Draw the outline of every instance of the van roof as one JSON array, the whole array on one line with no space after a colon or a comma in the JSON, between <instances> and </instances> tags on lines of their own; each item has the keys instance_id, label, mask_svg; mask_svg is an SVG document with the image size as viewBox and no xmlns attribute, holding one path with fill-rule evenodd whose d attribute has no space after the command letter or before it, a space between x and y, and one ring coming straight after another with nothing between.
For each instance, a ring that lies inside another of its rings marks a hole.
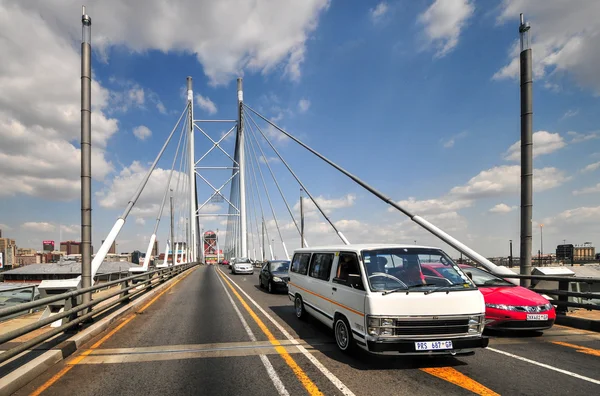
<instances>
[{"instance_id":1,"label":"van roof","mask_svg":"<svg viewBox=\"0 0 600 396\"><path fill-rule=\"evenodd\" d=\"M293 251L296 252L310 252L320 250L352 250L359 251L364 250L392 248L411 248L434 249L442 249L438 247L427 246L408 244L351 244L349 245L331 245L317 246L306 248L298 248Z\"/></svg>"}]
</instances>

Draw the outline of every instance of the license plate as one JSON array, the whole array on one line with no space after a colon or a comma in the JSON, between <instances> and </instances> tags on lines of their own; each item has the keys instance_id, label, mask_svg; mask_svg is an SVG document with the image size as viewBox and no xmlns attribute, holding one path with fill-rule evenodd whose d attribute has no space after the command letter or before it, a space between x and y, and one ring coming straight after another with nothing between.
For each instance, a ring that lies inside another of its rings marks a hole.
<instances>
[{"instance_id":1,"label":"license plate","mask_svg":"<svg viewBox=\"0 0 600 396\"><path fill-rule=\"evenodd\" d=\"M428 342L415 342L415 349L419 351L420 350L440 350L451 349L453 348L452 341L430 341Z\"/></svg>"},{"instance_id":2,"label":"license plate","mask_svg":"<svg viewBox=\"0 0 600 396\"><path fill-rule=\"evenodd\" d=\"M548 320L548 315L546 314L527 314L527 320L530 321L543 321Z\"/></svg>"}]
</instances>

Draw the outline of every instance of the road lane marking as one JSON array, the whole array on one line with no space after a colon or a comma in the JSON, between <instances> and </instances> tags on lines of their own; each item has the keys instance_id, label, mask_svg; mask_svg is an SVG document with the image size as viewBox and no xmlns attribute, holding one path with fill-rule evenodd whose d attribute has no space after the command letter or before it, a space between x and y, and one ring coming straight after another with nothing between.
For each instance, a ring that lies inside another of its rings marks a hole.
<instances>
[{"instance_id":1,"label":"road lane marking","mask_svg":"<svg viewBox=\"0 0 600 396\"><path fill-rule=\"evenodd\" d=\"M217 269L221 274L230 280L267 319L290 341L300 350L303 355L329 379L329 381L333 383L344 396L355 396L355 394L348 388L313 355L306 350L292 335L258 304L255 300L227 275L219 269Z\"/></svg>"},{"instance_id":2,"label":"road lane marking","mask_svg":"<svg viewBox=\"0 0 600 396\"><path fill-rule=\"evenodd\" d=\"M600 385L600 380L598 380L580 375L566 370L561 369L539 362L516 355L503 351L488 347L485 349L491 351L507 356L532 364L554 371L580 379L589 382Z\"/></svg>"},{"instance_id":3,"label":"road lane marking","mask_svg":"<svg viewBox=\"0 0 600 396\"><path fill-rule=\"evenodd\" d=\"M438 368L421 368L420 370L441 379L461 387L481 396L499 396L499 394L495 392L453 368L449 367L440 367Z\"/></svg>"},{"instance_id":4,"label":"road lane marking","mask_svg":"<svg viewBox=\"0 0 600 396\"><path fill-rule=\"evenodd\" d=\"M268 359L265 354L260 354L259 356L264 366L276 389L280 395L289 396L289 394L280 378L274 369L271 363ZM249 337L253 342L257 342L257 339L249 326L247 322L236 305L232 297L227 288L221 279L221 277L217 275L217 278L223 287L229 300L240 320Z\"/></svg>"},{"instance_id":5,"label":"road lane marking","mask_svg":"<svg viewBox=\"0 0 600 396\"><path fill-rule=\"evenodd\" d=\"M124 321L94 344L88 349L83 351L82 353L68 362L66 366L42 385L30 394L30 396L38 396L61 378L74 366L79 363L95 349L111 337L134 318L136 315L135 313L128 316ZM147 304L138 311L136 312L142 312L158 299L161 296L190 274L195 271L197 267L195 267L161 292Z\"/></svg>"},{"instance_id":6,"label":"road lane marking","mask_svg":"<svg viewBox=\"0 0 600 396\"><path fill-rule=\"evenodd\" d=\"M551 343L555 344L575 349L577 350L577 352L583 353L595 356L600 356L600 350L587 347L560 341L554 341Z\"/></svg>"},{"instance_id":7,"label":"road lane marking","mask_svg":"<svg viewBox=\"0 0 600 396\"><path fill-rule=\"evenodd\" d=\"M286 350L278 341L262 321L250 307L225 277L224 278L222 272L220 275L246 310L264 333L287 364L291 369L310 395L323 395L323 394L308 376L299 366Z\"/></svg>"}]
</instances>

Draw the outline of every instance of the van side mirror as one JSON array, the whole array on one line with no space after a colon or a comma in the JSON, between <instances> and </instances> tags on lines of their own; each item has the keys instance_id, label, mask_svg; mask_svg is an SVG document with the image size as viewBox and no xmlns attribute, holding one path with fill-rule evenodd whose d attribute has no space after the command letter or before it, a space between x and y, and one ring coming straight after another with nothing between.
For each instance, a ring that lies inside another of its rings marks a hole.
<instances>
[{"instance_id":1,"label":"van side mirror","mask_svg":"<svg viewBox=\"0 0 600 396\"><path fill-rule=\"evenodd\" d=\"M360 274L349 274L348 277L348 284L353 287L359 289L363 290L364 288L362 282L362 280Z\"/></svg>"}]
</instances>

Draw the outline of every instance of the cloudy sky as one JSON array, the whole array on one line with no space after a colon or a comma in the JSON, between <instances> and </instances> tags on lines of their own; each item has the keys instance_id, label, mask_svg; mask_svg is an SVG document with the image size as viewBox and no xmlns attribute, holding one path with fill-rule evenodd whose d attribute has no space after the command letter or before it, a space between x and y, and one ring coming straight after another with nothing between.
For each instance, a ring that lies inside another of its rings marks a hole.
<instances>
[{"instance_id":1,"label":"cloudy sky","mask_svg":"<svg viewBox=\"0 0 600 396\"><path fill-rule=\"evenodd\" d=\"M236 119L235 78L243 76L246 103L405 206L487 256L507 255L509 238L519 251L520 124L518 66L518 18L521 11L531 23L534 66L534 253L540 248L539 224L543 224L545 252L563 242L600 244L600 142L598 102L600 79L596 66L600 61L600 1L510 0L495 3L480 0L352 1L305 0L219 1L108 0L87 5L93 21L93 241L96 251L121 212L185 107L185 76L193 76L197 119ZM41 240L80 239L80 1L2 0L0 10L0 228L21 246L41 249ZM271 129L264 130L350 242L400 242L446 246L340 174ZM174 156L178 132L117 240L119 251L144 250L153 228ZM298 213L299 186L263 141L264 157L253 164L262 170L286 245L291 249L299 245L299 236L265 165L268 160L294 213ZM260 193L270 238L275 240L276 255L283 252L259 173L252 183L250 227L256 234L256 217L262 217L256 193ZM309 205L306 238L310 245L339 242L326 221ZM199 170L208 182L218 187L228 179L227 171ZM227 166L225 155L216 149L201 162L203 166ZM206 124L205 133L217 141L232 124ZM198 130L195 148L198 159L213 144ZM223 218L203 217L204 229L218 229L225 239ZM166 211L158 235L162 252L169 222ZM210 187L198 177L200 202L210 197ZM205 213L228 213L225 204L209 204ZM221 146L231 154L233 139L226 137ZM171 187L176 190L177 172Z\"/></svg>"}]
</instances>

